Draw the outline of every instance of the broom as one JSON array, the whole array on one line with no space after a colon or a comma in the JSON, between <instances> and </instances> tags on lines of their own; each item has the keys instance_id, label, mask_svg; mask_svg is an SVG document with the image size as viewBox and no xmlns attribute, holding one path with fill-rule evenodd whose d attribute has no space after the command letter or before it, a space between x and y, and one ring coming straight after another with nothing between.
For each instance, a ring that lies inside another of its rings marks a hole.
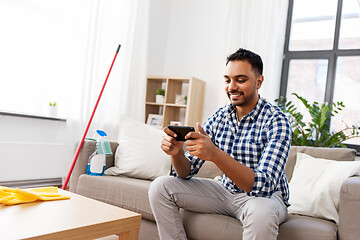
<instances>
[{"instance_id":1,"label":"broom","mask_svg":"<svg viewBox=\"0 0 360 240\"><path fill-rule=\"evenodd\" d=\"M65 190L66 188L71 175L76 162L81 149L88 131L93 118L97 108L98 104L100 100L105 87L109 76L117 56L121 46L120 43L117 49L113 60L106 78L102 88L99 95L96 103L92 113L86 127L85 131L79 144L75 153L75 155L73 161L69 170L66 178L62 186L62 189Z\"/></svg>"}]
</instances>

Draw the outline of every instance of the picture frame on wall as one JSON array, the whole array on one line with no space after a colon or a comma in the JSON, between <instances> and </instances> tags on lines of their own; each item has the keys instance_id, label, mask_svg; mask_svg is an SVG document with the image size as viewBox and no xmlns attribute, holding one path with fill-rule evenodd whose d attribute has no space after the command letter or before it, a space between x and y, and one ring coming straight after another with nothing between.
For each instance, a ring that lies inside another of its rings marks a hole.
<instances>
[{"instance_id":1,"label":"picture frame on wall","mask_svg":"<svg viewBox=\"0 0 360 240\"><path fill-rule=\"evenodd\" d=\"M154 114L149 114L147 119L147 123L148 125L156 127L161 129L162 127L163 117L162 115Z\"/></svg>"}]
</instances>

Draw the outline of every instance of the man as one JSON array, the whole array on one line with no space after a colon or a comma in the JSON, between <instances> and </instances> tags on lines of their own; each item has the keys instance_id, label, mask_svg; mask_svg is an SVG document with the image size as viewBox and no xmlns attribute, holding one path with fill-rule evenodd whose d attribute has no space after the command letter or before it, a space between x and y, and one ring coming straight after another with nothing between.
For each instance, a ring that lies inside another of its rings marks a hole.
<instances>
[{"instance_id":1,"label":"man","mask_svg":"<svg viewBox=\"0 0 360 240\"><path fill-rule=\"evenodd\" d=\"M176 239L187 239L178 210L180 208L196 212L221 214L231 216L238 219L242 223L243 229L243 239L276 239L278 234L278 227L287 217L288 195L289 197L288 185L284 170L291 142L291 127L286 117L279 108L275 107L259 96L258 92L264 79L262 74L263 68L261 57L251 51L240 49L227 58L226 69L224 77L225 91L231 103L221 108L206 121L202 128L197 122L198 131L187 134L185 143L188 151L184 154L183 143L175 140L176 134L167 128L163 129L165 133L161 145L162 150L172 157L173 173L174 177L168 176L160 177L153 181L149 190L150 203L156 220L160 238L165 240ZM210 179L190 178L198 172L204 161L212 161L223 173L221 182Z\"/></svg>"}]
</instances>

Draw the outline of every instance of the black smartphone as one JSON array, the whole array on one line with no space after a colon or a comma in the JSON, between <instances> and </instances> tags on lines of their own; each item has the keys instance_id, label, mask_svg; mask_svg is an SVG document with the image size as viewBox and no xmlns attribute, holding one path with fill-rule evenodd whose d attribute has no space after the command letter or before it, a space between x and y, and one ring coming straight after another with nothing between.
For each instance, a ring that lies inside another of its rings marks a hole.
<instances>
[{"instance_id":1,"label":"black smartphone","mask_svg":"<svg viewBox=\"0 0 360 240\"><path fill-rule=\"evenodd\" d=\"M194 127L185 126L181 126L169 125L168 128L175 133L176 133L177 137L175 139L178 141L185 141L190 139L185 139L185 136L190 132L195 132L195 131Z\"/></svg>"}]
</instances>

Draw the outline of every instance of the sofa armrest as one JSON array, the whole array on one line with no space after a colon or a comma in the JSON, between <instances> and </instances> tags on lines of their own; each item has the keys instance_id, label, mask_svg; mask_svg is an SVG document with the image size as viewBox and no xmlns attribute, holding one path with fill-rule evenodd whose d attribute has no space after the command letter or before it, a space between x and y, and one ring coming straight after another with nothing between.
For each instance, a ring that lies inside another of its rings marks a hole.
<instances>
[{"instance_id":1,"label":"sofa armrest","mask_svg":"<svg viewBox=\"0 0 360 240\"><path fill-rule=\"evenodd\" d=\"M354 176L347 179L343 184L341 188L340 194L339 211L339 219L338 240L346 240L359 239L360 233L360 176Z\"/></svg>"},{"instance_id":2,"label":"sofa armrest","mask_svg":"<svg viewBox=\"0 0 360 240\"><path fill-rule=\"evenodd\" d=\"M77 193L77 184L79 176L85 173L86 173L87 163L90 156L95 150L96 146L96 142L95 141L91 141L85 140L80 152L72 173L69 183L70 183L69 187L69 191ZM116 149L118 145L119 144L115 141L110 141L111 149L113 154L109 156L107 156L106 161L106 168L108 168L114 166L114 157ZM78 145L79 144L76 144L76 150Z\"/></svg>"}]
</instances>

